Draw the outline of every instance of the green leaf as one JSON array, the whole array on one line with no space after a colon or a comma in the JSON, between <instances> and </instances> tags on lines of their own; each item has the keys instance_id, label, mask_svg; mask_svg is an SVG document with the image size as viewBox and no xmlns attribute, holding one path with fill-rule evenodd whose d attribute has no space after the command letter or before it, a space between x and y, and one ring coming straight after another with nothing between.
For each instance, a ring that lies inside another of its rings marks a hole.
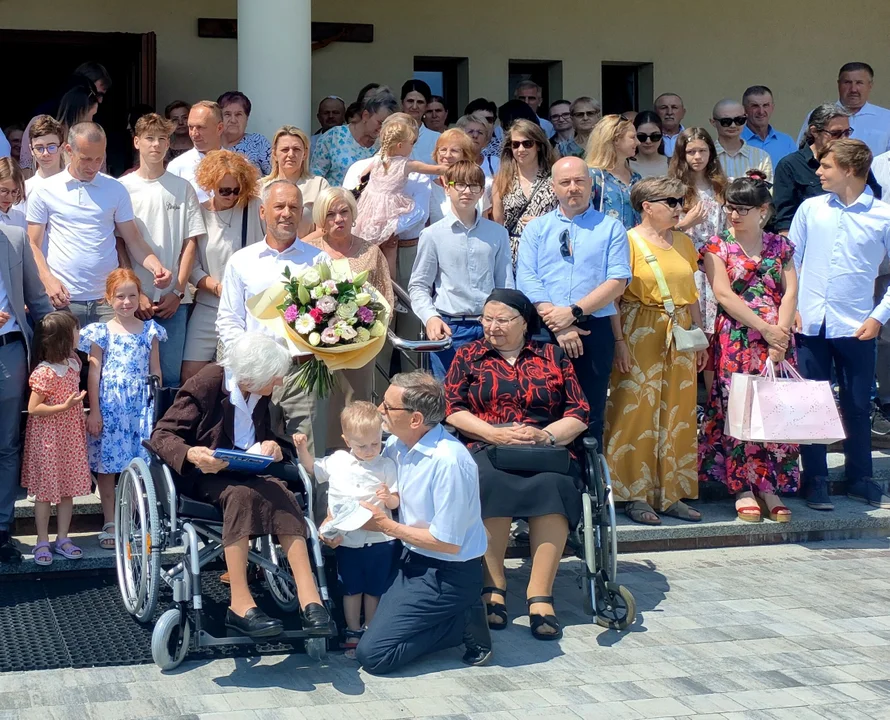
<instances>
[{"instance_id":1,"label":"green leaf","mask_svg":"<svg viewBox=\"0 0 890 720\"><path fill-rule=\"evenodd\" d=\"M291 277L291 272L289 266L286 265L283 272L285 278L290 279Z\"/></svg>"}]
</instances>

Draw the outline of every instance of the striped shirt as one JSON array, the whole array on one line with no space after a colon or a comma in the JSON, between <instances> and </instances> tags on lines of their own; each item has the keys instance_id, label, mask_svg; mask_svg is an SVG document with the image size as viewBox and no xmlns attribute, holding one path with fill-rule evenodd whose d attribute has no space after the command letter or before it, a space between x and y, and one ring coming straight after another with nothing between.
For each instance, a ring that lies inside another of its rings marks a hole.
<instances>
[{"instance_id":1,"label":"striped shirt","mask_svg":"<svg viewBox=\"0 0 890 720\"><path fill-rule=\"evenodd\" d=\"M736 154L731 156L719 143L715 143L717 155L725 174L730 180L743 177L749 169L757 169L765 172L767 181L772 182L773 176L773 168L771 159L768 153L758 148L753 147L743 141L742 147Z\"/></svg>"}]
</instances>

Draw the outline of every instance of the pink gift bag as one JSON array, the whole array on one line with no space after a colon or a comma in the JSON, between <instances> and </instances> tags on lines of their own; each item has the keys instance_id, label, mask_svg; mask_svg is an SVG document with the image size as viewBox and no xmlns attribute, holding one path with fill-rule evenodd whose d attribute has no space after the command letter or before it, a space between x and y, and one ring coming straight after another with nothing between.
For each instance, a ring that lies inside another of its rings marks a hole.
<instances>
[{"instance_id":1,"label":"pink gift bag","mask_svg":"<svg viewBox=\"0 0 890 720\"><path fill-rule=\"evenodd\" d=\"M725 429L726 434L740 440L765 443L814 444L829 444L846 438L829 382L805 380L788 362L781 363L778 370L784 377L775 374L777 369L771 361L767 361L762 374L758 376L736 373L732 377Z\"/></svg>"}]
</instances>

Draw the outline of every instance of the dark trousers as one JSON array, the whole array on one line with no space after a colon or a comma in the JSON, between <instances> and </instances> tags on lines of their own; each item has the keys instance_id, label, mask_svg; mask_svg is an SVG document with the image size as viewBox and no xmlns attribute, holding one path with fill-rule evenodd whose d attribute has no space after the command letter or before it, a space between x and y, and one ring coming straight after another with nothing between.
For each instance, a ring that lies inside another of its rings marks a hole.
<instances>
[{"instance_id":1,"label":"dark trousers","mask_svg":"<svg viewBox=\"0 0 890 720\"><path fill-rule=\"evenodd\" d=\"M444 381L456 353L459 348L484 336L481 324L478 320L460 320L447 317L441 317L452 331L452 346L448 349L430 354L430 368L433 375L438 381Z\"/></svg>"},{"instance_id":2,"label":"dark trousers","mask_svg":"<svg viewBox=\"0 0 890 720\"><path fill-rule=\"evenodd\" d=\"M583 355L572 360L580 384L590 406L589 425L590 435L595 438L602 453L604 424L604 413L614 356L614 338L610 318L589 317L582 322L577 323L578 328L589 331L589 335L582 335ZM551 334L551 341L556 342L555 337Z\"/></svg>"},{"instance_id":3,"label":"dark trousers","mask_svg":"<svg viewBox=\"0 0 890 720\"><path fill-rule=\"evenodd\" d=\"M801 374L807 379L829 381L833 367L839 389L840 410L847 438L844 443L846 481L851 482L872 477L871 436L870 416L871 412L871 393L875 369L875 340L863 341L850 337L827 339L824 324L818 336L797 335L798 361ZM804 479L827 476L827 445L801 445Z\"/></svg>"},{"instance_id":4,"label":"dark trousers","mask_svg":"<svg viewBox=\"0 0 890 720\"><path fill-rule=\"evenodd\" d=\"M460 645L466 625L465 611L476 604L484 616L481 600L482 576L482 558L461 562L437 560L407 550L400 560L397 575L389 589L384 593L372 622L360 641L355 654L363 668L371 674L384 674L392 672L424 655Z\"/></svg>"},{"instance_id":5,"label":"dark trousers","mask_svg":"<svg viewBox=\"0 0 890 720\"><path fill-rule=\"evenodd\" d=\"M21 454L20 431L25 392L28 379L28 366L24 340L19 340L0 347L0 531L5 531L11 528L14 517L15 501L20 488L20 472Z\"/></svg>"}]
</instances>

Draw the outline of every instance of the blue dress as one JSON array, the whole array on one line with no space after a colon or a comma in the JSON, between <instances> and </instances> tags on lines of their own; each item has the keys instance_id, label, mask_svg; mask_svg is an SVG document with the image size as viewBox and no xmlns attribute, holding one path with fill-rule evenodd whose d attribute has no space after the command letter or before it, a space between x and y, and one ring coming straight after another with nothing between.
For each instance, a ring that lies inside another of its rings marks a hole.
<instances>
[{"instance_id":1,"label":"blue dress","mask_svg":"<svg viewBox=\"0 0 890 720\"><path fill-rule=\"evenodd\" d=\"M627 184L607 170L595 169L591 168L590 172L593 182L593 206L602 213L619 221L628 231L640 224L641 220L640 214L633 209L630 199L631 187L642 179L641 175L635 171L631 171L631 181Z\"/></svg>"},{"instance_id":2,"label":"blue dress","mask_svg":"<svg viewBox=\"0 0 890 720\"><path fill-rule=\"evenodd\" d=\"M133 458L139 456L147 460L147 452L140 443L148 439L152 428L152 413L151 398L147 382L152 341L156 337L160 342L167 339L167 332L153 320L143 322L143 330L139 335L110 333L105 323L93 323L81 329L79 350L89 353L93 344L103 351L101 378L99 388L100 407L103 421L102 431L99 437L88 435L88 451L90 467L93 472L112 474L122 472Z\"/></svg>"}]
</instances>

